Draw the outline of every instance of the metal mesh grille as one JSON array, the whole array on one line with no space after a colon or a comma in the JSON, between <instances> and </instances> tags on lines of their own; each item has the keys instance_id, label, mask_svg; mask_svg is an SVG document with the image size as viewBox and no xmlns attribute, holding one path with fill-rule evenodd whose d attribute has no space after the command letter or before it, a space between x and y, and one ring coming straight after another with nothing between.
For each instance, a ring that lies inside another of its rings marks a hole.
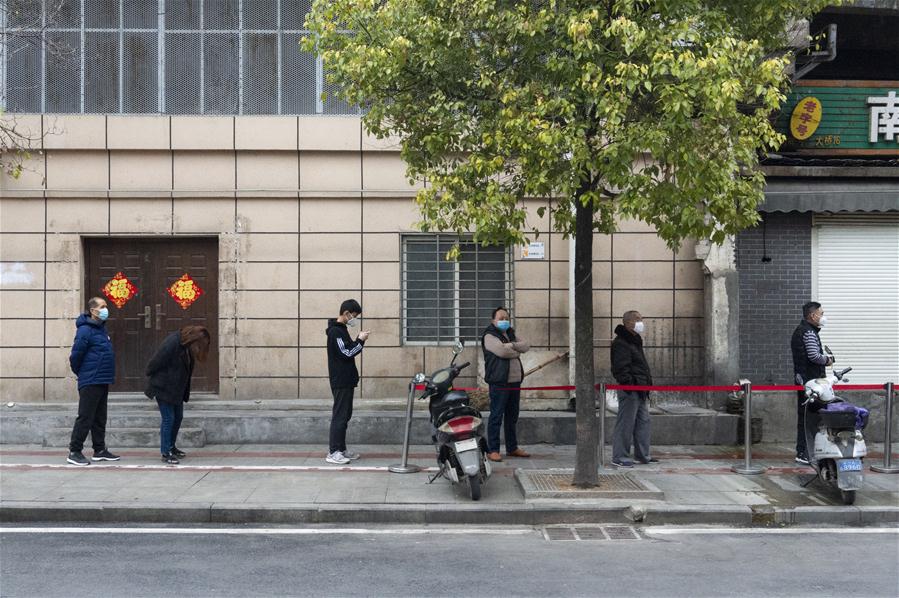
<instances>
[{"instance_id":1,"label":"metal mesh grille","mask_svg":"<svg viewBox=\"0 0 899 598\"><path fill-rule=\"evenodd\" d=\"M118 33L112 32L89 32L85 34L84 112L99 113L119 112L118 104L119 76L119 54L118 50L119 38ZM48 79L48 83L52 84L52 79Z\"/></svg>"},{"instance_id":2,"label":"metal mesh grille","mask_svg":"<svg viewBox=\"0 0 899 598\"><path fill-rule=\"evenodd\" d=\"M43 52L44 75L42 88L36 89L38 106L42 112L82 112L82 66L83 62L81 37L78 32L64 31L52 31L46 37L52 42Z\"/></svg>"},{"instance_id":3,"label":"metal mesh grille","mask_svg":"<svg viewBox=\"0 0 899 598\"><path fill-rule=\"evenodd\" d=\"M299 44L303 36L303 33L284 33L281 37L282 78L281 83L281 109L284 114L316 114L316 59L313 54L300 51Z\"/></svg>"},{"instance_id":4,"label":"metal mesh grille","mask_svg":"<svg viewBox=\"0 0 899 598\"><path fill-rule=\"evenodd\" d=\"M201 112L205 114L239 114L240 97L239 49L240 45L239 33L204 33L203 38L203 63L201 67L203 71L203 85L201 107Z\"/></svg>"},{"instance_id":5,"label":"metal mesh grille","mask_svg":"<svg viewBox=\"0 0 899 598\"><path fill-rule=\"evenodd\" d=\"M41 49L40 44L28 39L15 39L6 44L6 50L8 54L5 102L8 109L14 112L40 112L41 68Z\"/></svg>"},{"instance_id":6,"label":"metal mesh grille","mask_svg":"<svg viewBox=\"0 0 899 598\"><path fill-rule=\"evenodd\" d=\"M33 0L3 0L9 18L0 20L7 41L0 48L0 105L17 112L218 114L358 114L358 108L340 100L316 57L299 49L304 21L312 0L82 0Z\"/></svg>"},{"instance_id":7,"label":"metal mesh grille","mask_svg":"<svg viewBox=\"0 0 899 598\"><path fill-rule=\"evenodd\" d=\"M468 240L446 235L410 235L403 238L403 326L405 342L452 342L458 339L476 340L488 321L494 308L501 305L509 305L512 296L511 251L503 246L481 246ZM446 261L445 256L457 241L460 246L459 260Z\"/></svg>"},{"instance_id":8,"label":"metal mesh grille","mask_svg":"<svg viewBox=\"0 0 899 598\"><path fill-rule=\"evenodd\" d=\"M243 62L245 66L244 83L245 81L243 107L246 114L278 114L278 95L279 97L277 66L278 60L278 33L249 33L244 35L243 54Z\"/></svg>"},{"instance_id":9,"label":"metal mesh grille","mask_svg":"<svg viewBox=\"0 0 899 598\"><path fill-rule=\"evenodd\" d=\"M125 32L123 36L122 93L123 106L122 113L148 113L157 111L158 97L158 82L156 65L158 61L158 38L156 34L151 32Z\"/></svg>"}]
</instances>

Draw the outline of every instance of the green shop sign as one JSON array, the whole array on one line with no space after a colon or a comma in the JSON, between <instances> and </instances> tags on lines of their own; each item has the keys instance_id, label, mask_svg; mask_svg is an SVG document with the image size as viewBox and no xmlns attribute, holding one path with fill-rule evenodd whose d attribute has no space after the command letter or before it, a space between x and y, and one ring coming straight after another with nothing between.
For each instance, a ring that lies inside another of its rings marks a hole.
<instances>
[{"instance_id":1,"label":"green shop sign","mask_svg":"<svg viewBox=\"0 0 899 598\"><path fill-rule=\"evenodd\" d=\"M899 81L802 81L791 90L776 123L776 129L788 137L781 150L792 150L810 154L837 155L899 155Z\"/></svg>"}]
</instances>

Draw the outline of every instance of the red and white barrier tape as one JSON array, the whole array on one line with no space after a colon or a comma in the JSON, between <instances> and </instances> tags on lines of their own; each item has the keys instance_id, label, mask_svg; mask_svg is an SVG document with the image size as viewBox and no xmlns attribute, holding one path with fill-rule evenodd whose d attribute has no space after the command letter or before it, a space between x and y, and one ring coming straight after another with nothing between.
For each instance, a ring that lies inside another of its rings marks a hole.
<instances>
[{"instance_id":1,"label":"red and white barrier tape","mask_svg":"<svg viewBox=\"0 0 899 598\"><path fill-rule=\"evenodd\" d=\"M742 387L738 385L699 386L687 385L630 385L608 384L605 389L610 390L655 392L734 392L741 391ZM576 390L576 386L566 385L557 386L537 386L500 388L499 390L545 391L569 391ZM754 385L751 390L763 392L778 392L801 391L804 387L796 385ZM870 384L846 384L836 386L835 389L840 390L872 391L883 390L886 385ZM468 392L482 390L475 387L453 387L453 389ZM424 390L425 386L420 384L415 386L415 390ZM599 388L598 383L595 388Z\"/></svg>"}]
</instances>

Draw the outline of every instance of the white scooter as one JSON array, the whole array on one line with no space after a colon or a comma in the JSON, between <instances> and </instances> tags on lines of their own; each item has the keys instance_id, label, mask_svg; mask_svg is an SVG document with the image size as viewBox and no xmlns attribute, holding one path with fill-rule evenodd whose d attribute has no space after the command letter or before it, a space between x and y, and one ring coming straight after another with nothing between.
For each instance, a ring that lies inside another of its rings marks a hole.
<instances>
[{"instance_id":1,"label":"white scooter","mask_svg":"<svg viewBox=\"0 0 899 598\"><path fill-rule=\"evenodd\" d=\"M814 447L809 456L809 461L817 475L802 486L807 485L816 479L820 479L839 491L844 504L849 505L854 503L857 490L861 488L864 479L862 459L867 455L866 444L861 431L867 423L867 411L858 409L846 410L831 410L839 403L849 404L834 393L834 385L840 381L849 382L844 376L853 368L849 367L824 378L813 379L805 383L805 429L807 446Z\"/></svg>"},{"instance_id":2,"label":"white scooter","mask_svg":"<svg viewBox=\"0 0 899 598\"><path fill-rule=\"evenodd\" d=\"M413 384L424 388L420 399L429 398L429 409L439 469L429 480L431 484L439 477L445 477L454 484L467 483L472 501L481 499L481 487L491 476L492 468L487 456L487 446L485 437L485 425L480 411L470 405L470 399L466 391L453 389L453 382L463 369L469 366L469 362L456 366L454 362L463 349L463 344L457 341L453 350L454 356L449 366L436 371L428 378L421 372L413 378Z\"/></svg>"}]
</instances>

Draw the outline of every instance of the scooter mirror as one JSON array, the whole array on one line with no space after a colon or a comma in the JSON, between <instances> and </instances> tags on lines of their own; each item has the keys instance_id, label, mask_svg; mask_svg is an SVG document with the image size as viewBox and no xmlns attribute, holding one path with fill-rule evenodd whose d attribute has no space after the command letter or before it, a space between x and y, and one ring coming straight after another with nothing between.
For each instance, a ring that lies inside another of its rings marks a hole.
<instances>
[{"instance_id":1,"label":"scooter mirror","mask_svg":"<svg viewBox=\"0 0 899 598\"><path fill-rule=\"evenodd\" d=\"M463 351L464 347L464 343L460 340L461 341L457 341L454 345L453 350L454 355L458 355L459 354Z\"/></svg>"},{"instance_id":2,"label":"scooter mirror","mask_svg":"<svg viewBox=\"0 0 899 598\"><path fill-rule=\"evenodd\" d=\"M824 345L824 349L825 353L832 357L834 355L833 353L827 345Z\"/></svg>"},{"instance_id":3,"label":"scooter mirror","mask_svg":"<svg viewBox=\"0 0 899 598\"><path fill-rule=\"evenodd\" d=\"M416 384L420 384L425 381L425 374L420 372L413 377L413 382Z\"/></svg>"}]
</instances>

